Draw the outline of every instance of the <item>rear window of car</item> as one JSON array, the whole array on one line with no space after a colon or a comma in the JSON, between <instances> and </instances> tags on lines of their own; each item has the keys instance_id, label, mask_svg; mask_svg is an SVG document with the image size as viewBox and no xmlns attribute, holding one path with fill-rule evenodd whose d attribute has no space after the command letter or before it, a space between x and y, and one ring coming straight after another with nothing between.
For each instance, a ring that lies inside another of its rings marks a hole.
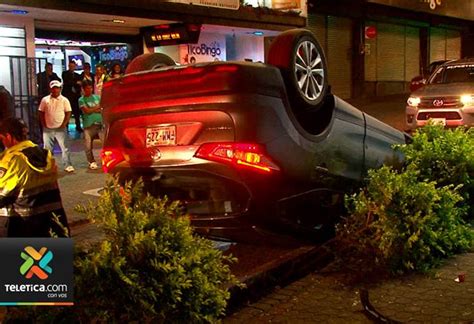
<instances>
[{"instance_id":1,"label":"rear window of car","mask_svg":"<svg viewBox=\"0 0 474 324\"><path fill-rule=\"evenodd\" d=\"M431 77L428 83L431 84L448 83L463 82L474 83L474 63L470 63L468 64L459 64L443 66L437 69Z\"/></svg>"}]
</instances>

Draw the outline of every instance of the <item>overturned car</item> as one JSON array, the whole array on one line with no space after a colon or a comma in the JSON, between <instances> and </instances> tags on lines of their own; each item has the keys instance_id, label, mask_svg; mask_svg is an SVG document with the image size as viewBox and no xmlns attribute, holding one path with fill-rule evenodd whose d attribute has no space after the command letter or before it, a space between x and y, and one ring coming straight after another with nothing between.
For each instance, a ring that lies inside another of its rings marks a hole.
<instances>
[{"instance_id":1,"label":"overturned car","mask_svg":"<svg viewBox=\"0 0 474 324\"><path fill-rule=\"evenodd\" d=\"M335 216L340 213L344 192L362 180L368 169L399 161L401 156L391 148L393 144L406 142L407 135L367 115L332 94L328 85L327 66L323 51L312 33L302 28L281 33L274 41L269 51L267 64L248 62L217 62L178 66L168 57L161 54L147 54L137 57L128 67L125 76L105 84L101 103L106 127L106 137L102 153L103 171L120 174L121 181L143 178L147 190L156 195L164 195L182 202L191 216L192 224L196 231L207 236L234 239L251 230L265 228L316 232L335 223Z\"/></svg>"}]
</instances>

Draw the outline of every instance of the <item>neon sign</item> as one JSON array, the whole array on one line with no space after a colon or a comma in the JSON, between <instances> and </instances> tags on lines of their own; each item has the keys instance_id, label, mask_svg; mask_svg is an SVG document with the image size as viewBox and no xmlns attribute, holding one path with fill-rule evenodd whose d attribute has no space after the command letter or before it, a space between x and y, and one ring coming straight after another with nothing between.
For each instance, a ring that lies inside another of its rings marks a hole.
<instances>
[{"instance_id":1,"label":"neon sign","mask_svg":"<svg viewBox=\"0 0 474 324\"><path fill-rule=\"evenodd\" d=\"M169 24L143 28L142 33L144 37L145 42L148 47L152 47L166 45L172 45L188 43L197 43L201 29L201 25L178 23L173 24Z\"/></svg>"},{"instance_id":2,"label":"neon sign","mask_svg":"<svg viewBox=\"0 0 474 324\"><path fill-rule=\"evenodd\" d=\"M431 10L435 10L437 6L441 6L441 0L421 0L421 2L428 3L429 3L429 6Z\"/></svg>"}]
</instances>

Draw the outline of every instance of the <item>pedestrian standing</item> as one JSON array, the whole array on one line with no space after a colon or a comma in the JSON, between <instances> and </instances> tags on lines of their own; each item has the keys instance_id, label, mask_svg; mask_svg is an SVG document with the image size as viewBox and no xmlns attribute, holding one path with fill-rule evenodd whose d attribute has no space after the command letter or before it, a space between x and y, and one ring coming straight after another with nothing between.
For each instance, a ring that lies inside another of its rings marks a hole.
<instances>
[{"instance_id":1,"label":"pedestrian standing","mask_svg":"<svg viewBox=\"0 0 474 324\"><path fill-rule=\"evenodd\" d=\"M53 152L55 138L60 147L62 155L62 160L66 173L75 172L71 162L69 150L66 144L67 131L66 130L71 114L71 106L68 99L61 95L61 83L58 81L52 81L50 84L50 95L43 98L39 106L40 118L41 124L43 128L43 136L44 148Z\"/></svg>"},{"instance_id":2,"label":"pedestrian standing","mask_svg":"<svg viewBox=\"0 0 474 324\"><path fill-rule=\"evenodd\" d=\"M63 95L69 100L74 118L77 132L82 132L81 121L81 111L78 105L78 100L80 96L81 86L81 78L79 74L75 72L76 67L76 63L71 60L68 65L68 70L62 73L63 83Z\"/></svg>"},{"instance_id":3,"label":"pedestrian standing","mask_svg":"<svg viewBox=\"0 0 474 324\"><path fill-rule=\"evenodd\" d=\"M83 91L84 95L79 99L79 106L83 113L84 138L85 142L85 149L86 157L89 163L89 168L93 170L98 168L98 167L93 154L93 139L98 136L103 144L104 140L104 131L102 121L102 110L100 106L100 96L93 93L93 88L92 83L87 81L83 83Z\"/></svg>"},{"instance_id":4,"label":"pedestrian standing","mask_svg":"<svg viewBox=\"0 0 474 324\"><path fill-rule=\"evenodd\" d=\"M84 62L84 70L80 75L82 85L83 84L87 81L91 82L92 86L94 83L95 74L91 73L91 67L90 63L86 62L85 64Z\"/></svg>"},{"instance_id":5,"label":"pedestrian standing","mask_svg":"<svg viewBox=\"0 0 474 324\"><path fill-rule=\"evenodd\" d=\"M61 80L57 74L53 72L53 67L52 63L47 62L45 65L45 69L44 71L37 74L37 76L38 96L40 100L44 97L48 95L49 95L50 91L49 90L49 83L54 80L61 81Z\"/></svg>"},{"instance_id":6,"label":"pedestrian standing","mask_svg":"<svg viewBox=\"0 0 474 324\"><path fill-rule=\"evenodd\" d=\"M101 96L102 89L103 85L103 83L107 81L108 79L105 69L102 65L96 65L95 75L94 82L94 94Z\"/></svg>"},{"instance_id":7,"label":"pedestrian standing","mask_svg":"<svg viewBox=\"0 0 474 324\"><path fill-rule=\"evenodd\" d=\"M109 79L113 79L121 77L124 75L122 71L122 68L120 64L119 63L115 63L112 67L112 68L109 74Z\"/></svg>"},{"instance_id":8,"label":"pedestrian standing","mask_svg":"<svg viewBox=\"0 0 474 324\"><path fill-rule=\"evenodd\" d=\"M5 152L0 156L0 236L17 237L49 237L53 235L61 237L68 236L69 231L66 215L62 203L57 180L57 167L50 151L41 148L27 139L28 129L21 119L11 117L0 121L0 140L6 148Z\"/></svg>"}]
</instances>

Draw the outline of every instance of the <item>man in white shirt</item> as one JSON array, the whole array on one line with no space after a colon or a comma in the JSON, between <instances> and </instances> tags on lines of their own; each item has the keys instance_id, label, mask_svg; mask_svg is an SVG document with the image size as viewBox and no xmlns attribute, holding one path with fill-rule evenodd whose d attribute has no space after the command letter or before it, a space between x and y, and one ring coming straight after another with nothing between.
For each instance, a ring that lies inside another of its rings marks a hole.
<instances>
[{"instance_id":1,"label":"man in white shirt","mask_svg":"<svg viewBox=\"0 0 474 324\"><path fill-rule=\"evenodd\" d=\"M66 132L72 111L70 103L68 99L61 95L61 87L62 85L60 81L55 80L50 82L50 94L42 99L39 108L41 124L43 128L43 136L44 148L53 152L54 144L54 140L56 139L61 150L62 154L62 160L66 172L74 172L74 168L71 163L70 155L68 147L66 145Z\"/></svg>"}]
</instances>

